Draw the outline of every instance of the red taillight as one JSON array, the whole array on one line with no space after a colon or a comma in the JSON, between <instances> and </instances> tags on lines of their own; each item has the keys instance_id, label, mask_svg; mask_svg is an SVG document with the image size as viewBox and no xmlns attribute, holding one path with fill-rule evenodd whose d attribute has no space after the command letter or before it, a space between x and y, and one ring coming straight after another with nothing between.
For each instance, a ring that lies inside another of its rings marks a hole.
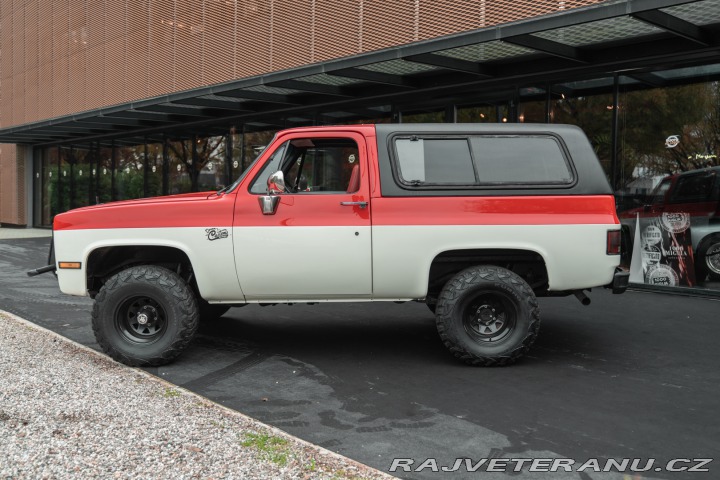
<instances>
[{"instance_id":1,"label":"red taillight","mask_svg":"<svg viewBox=\"0 0 720 480\"><path fill-rule=\"evenodd\" d=\"M621 230L613 230L607 232L607 248L606 253L609 255L621 255Z\"/></svg>"}]
</instances>

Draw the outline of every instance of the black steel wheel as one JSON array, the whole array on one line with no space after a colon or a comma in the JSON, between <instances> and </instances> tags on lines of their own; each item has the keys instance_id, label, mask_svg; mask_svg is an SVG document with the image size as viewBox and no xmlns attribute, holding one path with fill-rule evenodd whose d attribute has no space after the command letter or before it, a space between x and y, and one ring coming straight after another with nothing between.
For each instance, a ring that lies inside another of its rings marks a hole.
<instances>
[{"instance_id":1,"label":"black steel wheel","mask_svg":"<svg viewBox=\"0 0 720 480\"><path fill-rule=\"evenodd\" d=\"M163 307L156 301L153 298L141 295L128 298L119 308L115 315L116 327L123 335L131 341L140 342L152 342L161 336L167 326L167 315Z\"/></svg>"},{"instance_id":2,"label":"black steel wheel","mask_svg":"<svg viewBox=\"0 0 720 480\"><path fill-rule=\"evenodd\" d=\"M514 362L529 350L538 333L540 321L537 299L529 285L518 275L504 268L492 266L476 266L461 271L445 285L438 299L436 321L439 334L443 342L456 358L474 366L498 366L507 365Z\"/></svg>"},{"instance_id":3,"label":"black steel wheel","mask_svg":"<svg viewBox=\"0 0 720 480\"><path fill-rule=\"evenodd\" d=\"M184 351L193 339L198 327L198 307L193 291L181 277L166 268L150 265L128 268L113 276L103 285L95 299L92 314L92 327L99 345L112 358L122 363L133 366L155 366L169 363Z\"/></svg>"}]
</instances>

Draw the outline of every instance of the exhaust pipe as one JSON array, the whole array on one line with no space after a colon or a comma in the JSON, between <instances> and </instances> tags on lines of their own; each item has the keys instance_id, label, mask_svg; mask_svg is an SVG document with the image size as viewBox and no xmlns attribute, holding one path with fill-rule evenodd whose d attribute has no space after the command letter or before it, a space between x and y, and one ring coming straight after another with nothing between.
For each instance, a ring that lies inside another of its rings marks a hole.
<instances>
[{"instance_id":1,"label":"exhaust pipe","mask_svg":"<svg viewBox=\"0 0 720 480\"><path fill-rule=\"evenodd\" d=\"M591 301L591 299L586 296L583 292L582 290L574 290L573 293L579 301L580 301L582 305L586 306L590 305Z\"/></svg>"},{"instance_id":2,"label":"exhaust pipe","mask_svg":"<svg viewBox=\"0 0 720 480\"><path fill-rule=\"evenodd\" d=\"M48 272L53 271L53 273L56 269L55 263L51 265L48 265L44 267L39 268L26 272L28 276L32 277L35 276Z\"/></svg>"}]
</instances>

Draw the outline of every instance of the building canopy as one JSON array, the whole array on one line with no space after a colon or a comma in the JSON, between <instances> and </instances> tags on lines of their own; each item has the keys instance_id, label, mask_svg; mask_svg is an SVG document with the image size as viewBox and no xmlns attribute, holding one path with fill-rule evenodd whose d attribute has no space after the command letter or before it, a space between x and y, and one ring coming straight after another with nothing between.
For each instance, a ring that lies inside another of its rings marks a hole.
<instances>
[{"instance_id":1,"label":"building canopy","mask_svg":"<svg viewBox=\"0 0 720 480\"><path fill-rule=\"evenodd\" d=\"M682 79L682 72L692 75L692 66L718 62L720 58L720 0L681 1L675 0L620 0L568 11L395 47L369 53L98 109L32 123L0 129L0 143L39 145L103 142L115 139L140 143L146 138L170 132L177 137L226 133L229 124L273 128L314 123L343 123L354 118L373 118L383 116L382 105L427 106L433 103L470 103L475 96L518 86L567 78L591 78L600 74L618 73L648 85L663 86ZM687 66L674 78L648 72L657 63ZM557 94L572 94L572 84L563 84L570 91Z\"/></svg>"}]
</instances>

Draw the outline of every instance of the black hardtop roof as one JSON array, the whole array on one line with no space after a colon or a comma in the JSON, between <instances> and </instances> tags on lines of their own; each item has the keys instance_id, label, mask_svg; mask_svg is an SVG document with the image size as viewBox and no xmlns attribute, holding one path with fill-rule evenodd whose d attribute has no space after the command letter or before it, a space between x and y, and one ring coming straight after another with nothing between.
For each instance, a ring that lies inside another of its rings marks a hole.
<instances>
[{"instance_id":1,"label":"black hardtop roof","mask_svg":"<svg viewBox=\"0 0 720 480\"><path fill-rule=\"evenodd\" d=\"M584 135L583 131L576 125L535 123L407 123L403 124L375 124L378 135L389 135L395 133L446 133L450 134L469 133L491 133L507 134L518 133L522 134L539 133L554 133L560 135L579 134Z\"/></svg>"},{"instance_id":2,"label":"black hardtop roof","mask_svg":"<svg viewBox=\"0 0 720 480\"><path fill-rule=\"evenodd\" d=\"M530 124L482 123L409 123L407 124L376 124L381 190L383 196L488 195L612 195L612 190L593 149L584 131L575 125L528 123ZM460 188L436 186L430 188L402 186L394 177L394 150L393 139L400 135L423 135L461 135L488 134L527 136L534 135L551 135L556 137L561 144L569 163L575 174L575 182L571 185L559 187L527 186L517 187L478 187Z\"/></svg>"}]
</instances>

